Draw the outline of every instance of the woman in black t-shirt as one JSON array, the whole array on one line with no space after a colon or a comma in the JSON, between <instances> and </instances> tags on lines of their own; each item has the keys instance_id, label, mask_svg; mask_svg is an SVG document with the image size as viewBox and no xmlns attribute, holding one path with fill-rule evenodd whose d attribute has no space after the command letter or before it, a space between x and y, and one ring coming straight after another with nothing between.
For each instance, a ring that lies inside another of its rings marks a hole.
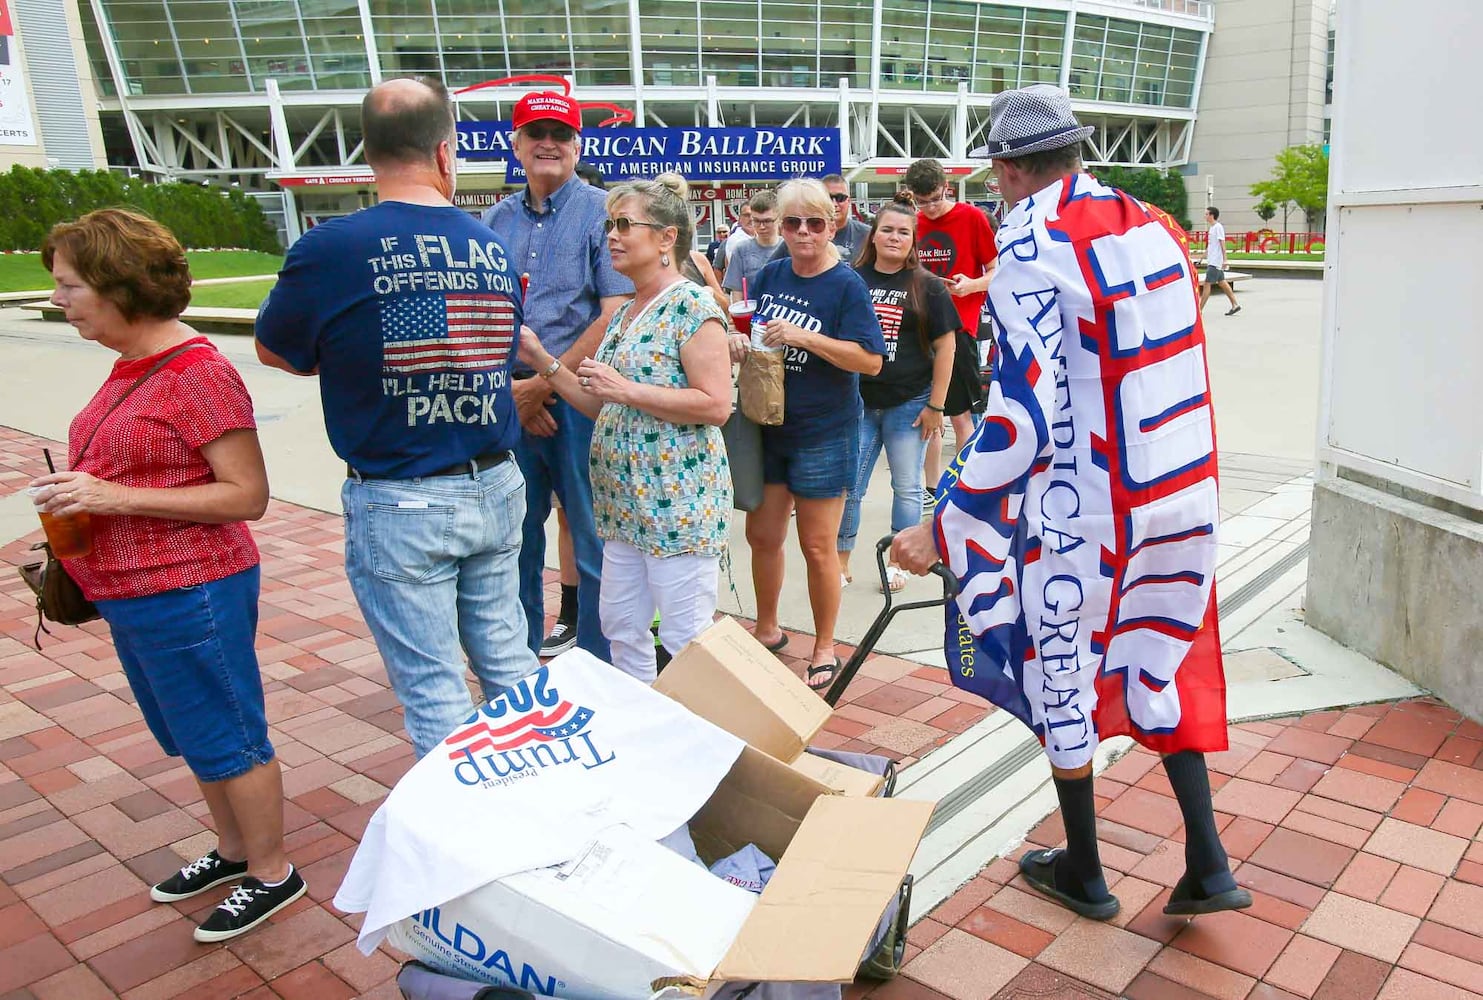
<instances>
[{"instance_id":1,"label":"woman in black t-shirt","mask_svg":"<svg viewBox=\"0 0 1483 1000\"><path fill-rule=\"evenodd\" d=\"M884 447L893 490L891 529L893 533L915 525L921 520L923 493L923 459L930 443L939 439L943 421L944 403L953 369L958 314L944 283L920 265L916 249L916 212L912 209L892 202L878 212L856 269L867 284L888 352L879 375L861 375L860 390L865 409L860 427L859 466L855 482L849 491L837 543L842 580L850 583L849 559L859 527L859 506L880 452ZM906 573L893 565L888 571L888 587L895 592L905 587Z\"/></svg>"}]
</instances>

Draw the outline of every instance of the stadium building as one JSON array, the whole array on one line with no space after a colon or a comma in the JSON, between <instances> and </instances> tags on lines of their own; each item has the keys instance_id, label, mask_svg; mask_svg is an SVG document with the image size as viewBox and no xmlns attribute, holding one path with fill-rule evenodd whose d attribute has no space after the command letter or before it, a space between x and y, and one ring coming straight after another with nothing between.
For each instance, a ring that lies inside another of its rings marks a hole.
<instances>
[{"instance_id":1,"label":"stadium building","mask_svg":"<svg viewBox=\"0 0 1483 1000\"><path fill-rule=\"evenodd\" d=\"M983 198L984 163L966 155L987 133L989 101L1001 89L1046 81L1067 87L1082 119L1097 129L1089 141L1089 163L1185 168L1193 190L1207 188L1210 168L1190 165L1204 69L1222 0L1025 0L1014 4L966 0L0 0L5 57L0 62L0 144L0 161L71 167L114 165L156 177L232 185L257 193L291 239L303 225L369 203L358 130L358 105L367 87L386 77L417 73L438 76L455 90L518 74L565 77L581 101L631 111L635 126L805 128L835 131L841 168L865 201L888 195L911 160L930 155L942 160L970 198ZM461 120L503 121L525 86L472 90L459 96ZM504 164L475 164L460 175L461 194L471 209L507 190ZM733 202L746 192L745 177L701 191L700 197ZM24 91L26 127L11 130L5 118L17 90ZM1310 7L1320 0L1261 0ZM610 115L593 109L588 126Z\"/></svg>"}]
</instances>

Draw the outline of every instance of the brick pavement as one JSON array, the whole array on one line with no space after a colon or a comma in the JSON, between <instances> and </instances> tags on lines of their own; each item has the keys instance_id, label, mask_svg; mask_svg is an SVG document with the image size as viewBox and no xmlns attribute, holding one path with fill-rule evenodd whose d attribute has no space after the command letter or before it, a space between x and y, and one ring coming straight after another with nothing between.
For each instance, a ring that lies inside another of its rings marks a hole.
<instances>
[{"instance_id":1,"label":"brick pavement","mask_svg":"<svg viewBox=\"0 0 1483 1000\"><path fill-rule=\"evenodd\" d=\"M395 964L388 950L365 959L352 945L358 921L329 905L369 816L414 759L403 735L401 713L343 575L341 518L275 501L254 531L264 559L259 646L271 733L285 772L287 847L309 884L309 894L262 929L223 945L198 945L190 937L193 926L226 894L226 889L177 905L152 904L146 887L213 846L209 815L185 766L163 756L139 717L102 622L74 629L55 627L39 653L29 646L36 619L29 593L12 568L27 560L35 533L0 550L0 1000L122 996L134 1000L180 997L391 998ZM886 754L907 764L985 717L988 708L949 686L945 671L883 656L869 659L818 742L826 746ZM63 455L59 444L0 427L0 497L13 493L43 471L41 447ZM782 658L802 676L810 644L793 633ZM550 575L548 608L559 604L559 589Z\"/></svg>"},{"instance_id":2,"label":"brick pavement","mask_svg":"<svg viewBox=\"0 0 1483 1000\"><path fill-rule=\"evenodd\" d=\"M343 577L340 518L276 501L255 531L265 560L260 644L272 734L284 766L289 849L311 885L309 894L262 929L224 945L197 945L189 933L219 895L174 905L151 904L146 886L212 845L208 814L186 769L162 755L141 723L101 623L58 631L39 654L29 646L35 616L14 570L35 535L0 550L0 1000L220 998L393 998L394 957L383 950L366 959L352 945L358 921L328 905L371 812L412 762L398 708ZM1483 812L1483 729L1433 701L1417 701L1239 726L1230 752L1211 758L1217 808L1241 881L1255 892L1258 905L1245 913L1175 922L1158 912L1182 860L1177 806L1152 756L1135 751L1098 780L1105 860L1125 912L1110 926L1075 919L1017 886L1012 862L999 860L912 929L906 974L891 984L852 986L850 1000L972 1000L995 997L1266 1000L1360 1000L1483 996ZM948 686L945 672L885 656L869 660L819 742L913 761L983 718L986 708ZM13 493L41 469L41 439L0 427L0 496ZM783 658L801 675L809 643L797 635ZM1031 833L1032 842L1051 846L1061 835L1054 816Z\"/></svg>"}]
</instances>

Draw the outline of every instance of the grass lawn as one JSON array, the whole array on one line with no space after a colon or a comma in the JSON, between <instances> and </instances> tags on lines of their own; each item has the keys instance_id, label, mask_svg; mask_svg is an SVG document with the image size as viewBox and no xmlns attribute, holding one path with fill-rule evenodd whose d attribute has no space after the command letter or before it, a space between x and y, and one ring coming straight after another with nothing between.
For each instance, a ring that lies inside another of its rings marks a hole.
<instances>
[{"instance_id":1,"label":"grass lawn","mask_svg":"<svg viewBox=\"0 0 1483 1000\"><path fill-rule=\"evenodd\" d=\"M1303 262L1320 264L1324 262L1324 253L1321 251L1312 253L1260 253L1230 252L1227 257L1233 261L1262 261Z\"/></svg>"},{"instance_id":2,"label":"grass lawn","mask_svg":"<svg viewBox=\"0 0 1483 1000\"><path fill-rule=\"evenodd\" d=\"M197 286L192 289L191 306L196 307L236 308L257 309L276 282L276 277L269 277L262 280L218 285Z\"/></svg>"},{"instance_id":3,"label":"grass lawn","mask_svg":"<svg viewBox=\"0 0 1483 1000\"><path fill-rule=\"evenodd\" d=\"M275 275L282 263L282 256L252 251L187 251L193 278L198 279L264 274ZM40 254L0 254L0 292L43 290L51 290L52 284L50 276L42 267Z\"/></svg>"},{"instance_id":4,"label":"grass lawn","mask_svg":"<svg viewBox=\"0 0 1483 1000\"><path fill-rule=\"evenodd\" d=\"M204 279L253 275L275 275L281 267L283 260L281 255L250 251L188 251L187 255L193 279Z\"/></svg>"}]
</instances>

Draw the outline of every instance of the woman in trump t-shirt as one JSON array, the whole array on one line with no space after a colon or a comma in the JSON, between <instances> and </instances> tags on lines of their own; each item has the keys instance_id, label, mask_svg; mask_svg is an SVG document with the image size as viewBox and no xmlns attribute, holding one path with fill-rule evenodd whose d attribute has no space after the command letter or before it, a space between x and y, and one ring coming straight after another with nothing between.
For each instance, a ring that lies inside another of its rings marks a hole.
<instances>
[{"instance_id":1,"label":"woman in trump t-shirt","mask_svg":"<svg viewBox=\"0 0 1483 1000\"><path fill-rule=\"evenodd\" d=\"M766 264L751 291L758 304L752 326L767 348L784 350L784 422L779 426L762 428L764 495L761 507L747 515L747 538L752 550L753 581L757 602L756 638L771 650L779 651L788 643L778 623L778 602L783 581L785 544L790 514L796 509L799 541L805 557L815 638L807 675L811 688L826 690L839 666L833 636L840 600L840 577L835 547L847 490L853 485L857 469L860 418L859 374L879 372L886 349L865 282L840 257L832 242L835 214L826 190L818 180L787 181L778 192L778 212L791 257ZM733 337L733 357L746 352L746 337Z\"/></svg>"}]
</instances>

